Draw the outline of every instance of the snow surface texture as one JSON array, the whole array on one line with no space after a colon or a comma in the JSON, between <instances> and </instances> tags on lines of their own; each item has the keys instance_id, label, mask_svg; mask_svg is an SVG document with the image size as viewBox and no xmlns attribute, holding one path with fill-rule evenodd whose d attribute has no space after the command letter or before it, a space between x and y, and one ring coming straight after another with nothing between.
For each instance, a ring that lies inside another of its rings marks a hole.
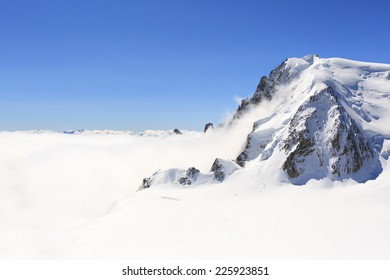
<instances>
[{"instance_id":1,"label":"snow surface texture","mask_svg":"<svg viewBox=\"0 0 390 280\"><path fill-rule=\"evenodd\" d=\"M0 224L0 257L4 259L133 259L217 259L274 258L311 259L326 258L347 259L390 258L390 186L389 182L390 126L390 65L358 62L338 58L324 59L315 56L287 59L266 78L262 78L254 96L243 101L239 109L223 124L204 133L184 131L177 135L172 131L150 131L143 133L104 131L74 131L63 133L40 131L0 133Z\"/></svg>"}]
</instances>

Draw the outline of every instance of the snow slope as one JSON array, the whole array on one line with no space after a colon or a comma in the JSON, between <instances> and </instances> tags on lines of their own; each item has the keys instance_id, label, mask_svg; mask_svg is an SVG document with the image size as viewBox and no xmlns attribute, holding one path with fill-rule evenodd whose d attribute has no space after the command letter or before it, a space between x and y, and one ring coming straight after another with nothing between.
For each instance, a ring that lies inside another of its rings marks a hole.
<instances>
[{"instance_id":1,"label":"snow slope","mask_svg":"<svg viewBox=\"0 0 390 280\"><path fill-rule=\"evenodd\" d=\"M390 186L389 182L390 128L390 65L360 62L336 58L324 59L317 56L287 59L262 80L252 96L244 100L235 114L224 124L206 133L184 131L179 135L172 132L150 131L145 133L86 131L70 134L50 132L0 132L0 258L9 259L227 259L287 258L292 259L369 259L390 258Z\"/></svg>"}]
</instances>

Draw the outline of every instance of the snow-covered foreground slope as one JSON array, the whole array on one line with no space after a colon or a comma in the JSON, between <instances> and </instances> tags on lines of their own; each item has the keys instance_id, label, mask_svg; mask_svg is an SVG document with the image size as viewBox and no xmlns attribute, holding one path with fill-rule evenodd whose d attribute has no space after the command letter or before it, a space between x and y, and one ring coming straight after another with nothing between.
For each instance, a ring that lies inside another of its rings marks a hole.
<instances>
[{"instance_id":1,"label":"snow-covered foreground slope","mask_svg":"<svg viewBox=\"0 0 390 280\"><path fill-rule=\"evenodd\" d=\"M253 96L242 101L238 109L225 123L204 133L184 131L180 134L161 131L150 131L140 134L110 131L80 131L61 133L43 131L21 132L0 132L0 258L73 259L167 258L172 259L277 258L347 258L351 259L390 258L390 125L390 65L358 62L336 58L322 59L316 56L287 59L262 80Z\"/></svg>"},{"instance_id":2,"label":"snow-covered foreground slope","mask_svg":"<svg viewBox=\"0 0 390 280\"><path fill-rule=\"evenodd\" d=\"M144 133L143 136L126 134L66 134L50 132L0 132L0 256L4 258L38 257L40 251L47 245L47 234L52 237L63 234L62 229L59 234L51 231L60 228L64 229L71 225L79 226L105 215L118 201L137 191L143 178L160 168L175 166L183 168L190 165L195 165L205 173L216 157L234 158L241 148L246 135L224 141L227 132L221 131L217 133L207 134L196 132L184 132L180 135L157 132ZM37 246L37 251L31 249L30 246Z\"/></svg>"},{"instance_id":3,"label":"snow-covered foreground slope","mask_svg":"<svg viewBox=\"0 0 390 280\"><path fill-rule=\"evenodd\" d=\"M282 258L390 258L390 194L388 161L382 160L384 171L377 179L359 185L351 180L346 182L318 181L313 180L301 187L277 183L276 179L264 177L255 167L237 170L222 183L217 181L197 186L173 186L169 184L161 184L142 191L136 191L144 173L148 173L157 164L164 166L163 161L158 162L156 152L149 150L150 146L161 145L179 158L177 138L154 139L152 143L147 143L147 139L135 139L131 136L93 136L41 135L0 133L1 159L1 176L0 257L4 259L22 258L43 259L119 259L124 258L167 259ZM199 135L194 134L180 140L185 147L194 140L199 141ZM142 158L156 156L144 166L136 165ZM174 159L166 165L176 164ZM183 165L189 165L182 157Z\"/></svg>"},{"instance_id":4,"label":"snow-covered foreground slope","mask_svg":"<svg viewBox=\"0 0 390 280\"><path fill-rule=\"evenodd\" d=\"M224 184L206 185L190 189L174 188L162 185L156 188L135 193L119 202L108 214L87 224L68 231L60 236L54 235L49 239L49 243L39 254L39 258L93 258L104 259L117 258L148 259L253 259L266 258L317 259L321 258L344 259L367 259L390 258L390 244L389 240L390 228L389 206L390 193L388 179L384 176L375 183L366 185L340 184L332 188L327 187L325 182L298 188L256 184L258 174L245 174L244 179L237 173Z\"/></svg>"}]
</instances>

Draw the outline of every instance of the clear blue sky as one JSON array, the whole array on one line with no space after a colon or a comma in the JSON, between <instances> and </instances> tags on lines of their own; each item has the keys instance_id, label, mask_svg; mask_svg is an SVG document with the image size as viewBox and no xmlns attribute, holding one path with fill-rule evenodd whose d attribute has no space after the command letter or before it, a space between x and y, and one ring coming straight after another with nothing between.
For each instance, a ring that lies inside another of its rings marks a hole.
<instances>
[{"instance_id":1,"label":"clear blue sky","mask_svg":"<svg viewBox=\"0 0 390 280\"><path fill-rule=\"evenodd\" d=\"M202 129L206 122L218 123L225 112L236 108L233 96L245 97L252 94L261 76L266 75L287 57L300 57L310 53L317 53L322 57L342 57L365 61L390 63L390 5L388 1L311 1L181 0L104 0L59 0L35 1L0 0L0 130L37 129L128 129L136 131L147 129Z\"/></svg>"}]
</instances>

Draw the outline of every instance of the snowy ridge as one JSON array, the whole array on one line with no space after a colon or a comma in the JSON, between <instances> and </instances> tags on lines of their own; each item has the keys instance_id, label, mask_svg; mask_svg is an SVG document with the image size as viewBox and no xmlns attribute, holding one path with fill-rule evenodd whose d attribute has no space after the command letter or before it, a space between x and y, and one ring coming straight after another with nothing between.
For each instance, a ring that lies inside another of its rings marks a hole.
<instances>
[{"instance_id":1,"label":"snowy ridge","mask_svg":"<svg viewBox=\"0 0 390 280\"><path fill-rule=\"evenodd\" d=\"M214 182L223 182L226 176L230 175L241 167L233 161L225 160L218 158L216 158L209 172L207 173L202 173L197 169L195 167L191 167L186 170L180 169L176 169L160 170L156 172L150 177L144 178L142 183L140 187L140 190L148 188L155 184L171 184L181 186L195 186L207 183Z\"/></svg>"},{"instance_id":2,"label":"snowy ridge","mask_svg":"<svg viewBox=\"0 0 390 280\"><path fill-rule=\"evenodd\" d=\"M390 128L387 124L390 120L390 65L360 62L338 58L320 58L316 55L309 55L302 58L291 58L286 60L271 72L268 77L263 76L254 94L249 98L244 99L227 125L239 125L242 118L249 114L257 114L258 120L254 122L252 132L248 134L244 150L236 157L236 162L242 167L248 165L261 171L268 170L269 174L264 174L264 177L277 175L280 181L286 181L300 186L312 179L328 178L334 180L352 179L359 182L375 179L383 170L380 159L388 156L388 150L383 151L383 143L389 139ZM275 110L264 114L261 109L271 105L275 106Z\"/></svg>"}]
</instances>

